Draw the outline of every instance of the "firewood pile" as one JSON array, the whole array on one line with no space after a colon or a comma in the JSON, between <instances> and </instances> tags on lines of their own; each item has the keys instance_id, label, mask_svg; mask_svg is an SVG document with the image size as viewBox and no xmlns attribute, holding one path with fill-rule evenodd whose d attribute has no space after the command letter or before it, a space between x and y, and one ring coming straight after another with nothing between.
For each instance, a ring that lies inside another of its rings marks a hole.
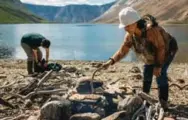
<instances>
[{"instance_id":1,"label":"firewood pile","mask_svg":"<svg viewBox=\"0 0 188 120\"><path fill-rule=\"evenodd\" d=\"M164 111L163 109L156 99L144 93L137 90L138 87L116 84L121 80L119 79L106 82L99 80L94 79L94 74L92 78L83 76L86 76L80 71L75 68L63 68L63 70L57 73L52 70L44 73L32 78L25 76L24 75L24 79L29 79L29 83L21 85L20 88L10 88L15 84L14 82L0 87L1 92L0 93L0 104L6 107L0 111L0 120L164 120L188 120L188 111L181 112L177 110L176 106L170 107L169 111ZM79 75L80 79L76 81L67 80L63 81L62 82L62 78L66 78L66 76L77 78ZM186 88L188 86L186 85L182 87L176 84L171 84L170 87L176 86L181 90ZM48 82L49 79L53 81L53 79L59 80L50 85Z\"/></svg>"}]
</instances>

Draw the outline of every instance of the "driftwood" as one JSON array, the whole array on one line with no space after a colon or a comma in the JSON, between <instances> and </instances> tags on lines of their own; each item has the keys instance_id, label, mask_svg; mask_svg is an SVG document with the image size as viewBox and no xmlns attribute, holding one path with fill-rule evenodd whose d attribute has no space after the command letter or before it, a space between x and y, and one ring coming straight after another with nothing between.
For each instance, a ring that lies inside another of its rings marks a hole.
<instances>
[{"instance_id":1,"label":"driftwood","mask_svg":"<svg viewBox=\"0 0 188 120\"><path fill-rule=\"evenodd\" d=\"M48 80L49 77L53 71L52 69L51 71L47 72L45 76L40 80L35 79L35 80L28 85L19 92L19 94L24 95L26 95L33 91L38 89L44 82Z\"/></svg>"},{"instance_id":2,"label":"driftwood","mask_svg":"<svg viewBox=\"0 0 188 120\"><path fill-rule=\"evenodd\" d=\"M162 108L160 108L158 120L163 120L164 118L164 109Z\"/></svg>"},{"instance_id":3,"label":"driftwood","mask_svg":"<svg viewBox=\"0 0 188 120\"><path fill-rule=\"evenodd\" d=\"M47 90L35 91L30 93L25 96L23 96L18 94L12 93L8 93L15 97L19 98L23 100L29 99L33 96L36 95L47 94L47 95L60 92L65 91L67 90L64 89L58 89L54 90Z\"/></svg>"},{"instance_id":4,"label":"driftwood","mask_svg":"<svg viewBox=\"0 0 188 120\"><path fill-rule=\"evenodd\" d=\"M138 116L142 110L144 110L146 106L146 101L144 101L142 105L133 115L131 120L135 120Z\"/></svg>"},{"instance_id":5,"label":"driftwood","mask_svg":"<svg viewBox=\"0 0 188 120\"><path fill-rule=\"evenodd\" d=\"M152 118L153 106L149 106L149 108L146 114L146 120L152 120Z\"/></svg>"},{"instance_id":6,"label":"driftwood","mask_svg":"<svg viewBox=\"0 0 188 120\"><path fill-rule=\"evenodd\" d=\"M4 105L13 109L16 108L14 106L4 100L0 98L0 104Z\"/></svg>"},{"instance_id":7,"label":"driftwood","mask_svg":"<svg viewBox=\"0 0 188 120\"><path fill-rule=\"evenodd\" d=\"M29 115L21 114L21 115L14 117L7 117L0 120L18 120L29 117Z\"/></svg>"},{"instance_id":8,"label":"driftwood","mask_svg":"<svg viewBox=\"0 0 188 120\"><path fill-rule=\"evenodd\" d=\"M41 79L37 85L37 87L40 87L43 83L47 81L51 74L52 74L53 70L49 70L51 71L47 72L45 76Z\"/></svg>"},{"instance_id":9,"label":"driftwood","mask_svg":"<svg viewBox=\"0 0 188 120\"><path fill-rule=\"evenodd\" d=\"M143 99L147 101L148 103L153 104L157 103L158 101L153 98L147 94L143 92L139 92L138 95L139 96Z\"/></svg>"},{"instance_id":10,"label":"driftwood","mask_svg":"<svg viewBox=\"0 0 188 120\"><path fill-rule=\"evenodd\" d=\"M7 85L5 85L1 87L0 88L1 89L7 88L15 84L15 82L13 82Z\"/></svg>"},{"instance_id":11,"label":"driftwood","mask_svg":"<svg viewBox=\"0 0 188 120\"><path fill-rule=\"evenodd\" d=\"M19 94L24 95L26 95L33 91L34 91L37 86L38 81L39 80L35 79L25 87L20 90Z\"/></svg>"}]
</instances>

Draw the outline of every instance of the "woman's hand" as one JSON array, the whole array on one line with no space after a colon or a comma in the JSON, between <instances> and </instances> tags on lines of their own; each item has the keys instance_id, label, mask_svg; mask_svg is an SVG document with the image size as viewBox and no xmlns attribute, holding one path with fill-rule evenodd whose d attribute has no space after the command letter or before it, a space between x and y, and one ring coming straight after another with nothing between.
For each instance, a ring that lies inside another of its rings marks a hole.
<instances>
[{"instance_id":1,"label":"woman's hand","mask_svg":"<svg viewBox=\"0 0 188 120\"><path fill-rule=\"evenodd\" d=\"M107 62L102 65L103 70L104 69L108 69L110 65L111 65L113 61L112 60L108 60Z\"/></svg>"},{"instance_id":2,"label":"woman's hand","mask_svg":"<svg viewBox=\"0 0 188 120\"><path fill-rule=\"evenodd\" d=\"M162 74L161 73L162 68L156 68L158 67L154 68L153 74L157 77L158 77Z\"/></svg>"}]
</instances>

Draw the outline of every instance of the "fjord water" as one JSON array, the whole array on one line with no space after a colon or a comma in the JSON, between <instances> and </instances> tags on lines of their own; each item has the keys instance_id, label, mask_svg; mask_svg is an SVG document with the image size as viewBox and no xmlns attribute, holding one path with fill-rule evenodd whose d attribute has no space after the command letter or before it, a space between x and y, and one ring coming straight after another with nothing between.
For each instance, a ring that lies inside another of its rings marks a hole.
<instances>
[{"instance_id":1,"label":"fjord water","mask_svg":"<svg viewBox=\"0 0 188 120\"><path fill-rule=\"evenodd\" d=\"M23 59L27 58L23 50L20 45L20 41L22 36L27 33L39 33L43 35L48 39L50 39L52 43L50 51L50 58L56 60L106 60L116 52L121 45L123 41L125 33L123 29L118 29L118 25L106 24L5 24L0 26L0 58L6 58ZM188 25L169 25L164 27L165 29L177 38L179 46L179 51L177 56L176 61L183 62L187 62L188 60L187 51L188 53ZM131 51L127 58L126 57L125 61L135 61L136 59L135 55Z\"/></svg>"}]
</instances>

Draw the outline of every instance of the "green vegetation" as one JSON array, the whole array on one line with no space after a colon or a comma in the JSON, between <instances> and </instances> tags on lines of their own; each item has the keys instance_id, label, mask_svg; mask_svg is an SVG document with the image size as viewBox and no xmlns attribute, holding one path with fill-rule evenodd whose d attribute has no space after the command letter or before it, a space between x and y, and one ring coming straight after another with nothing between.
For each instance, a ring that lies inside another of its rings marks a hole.
<instances>
[{"instance_id":1,"label":"green vegetation","mask_svg":"<svg viewBox=\"0 0 188 120\"><path fill-rule=\"evenodd\" d=\"M22 3L18 0L14 1L16 0L0 0L0 23L4 24L9 23L37 23L46 22L45 20L41 18L36 16L30 12L24 7L23 7Z\"/></svg>"}]
</instances>

